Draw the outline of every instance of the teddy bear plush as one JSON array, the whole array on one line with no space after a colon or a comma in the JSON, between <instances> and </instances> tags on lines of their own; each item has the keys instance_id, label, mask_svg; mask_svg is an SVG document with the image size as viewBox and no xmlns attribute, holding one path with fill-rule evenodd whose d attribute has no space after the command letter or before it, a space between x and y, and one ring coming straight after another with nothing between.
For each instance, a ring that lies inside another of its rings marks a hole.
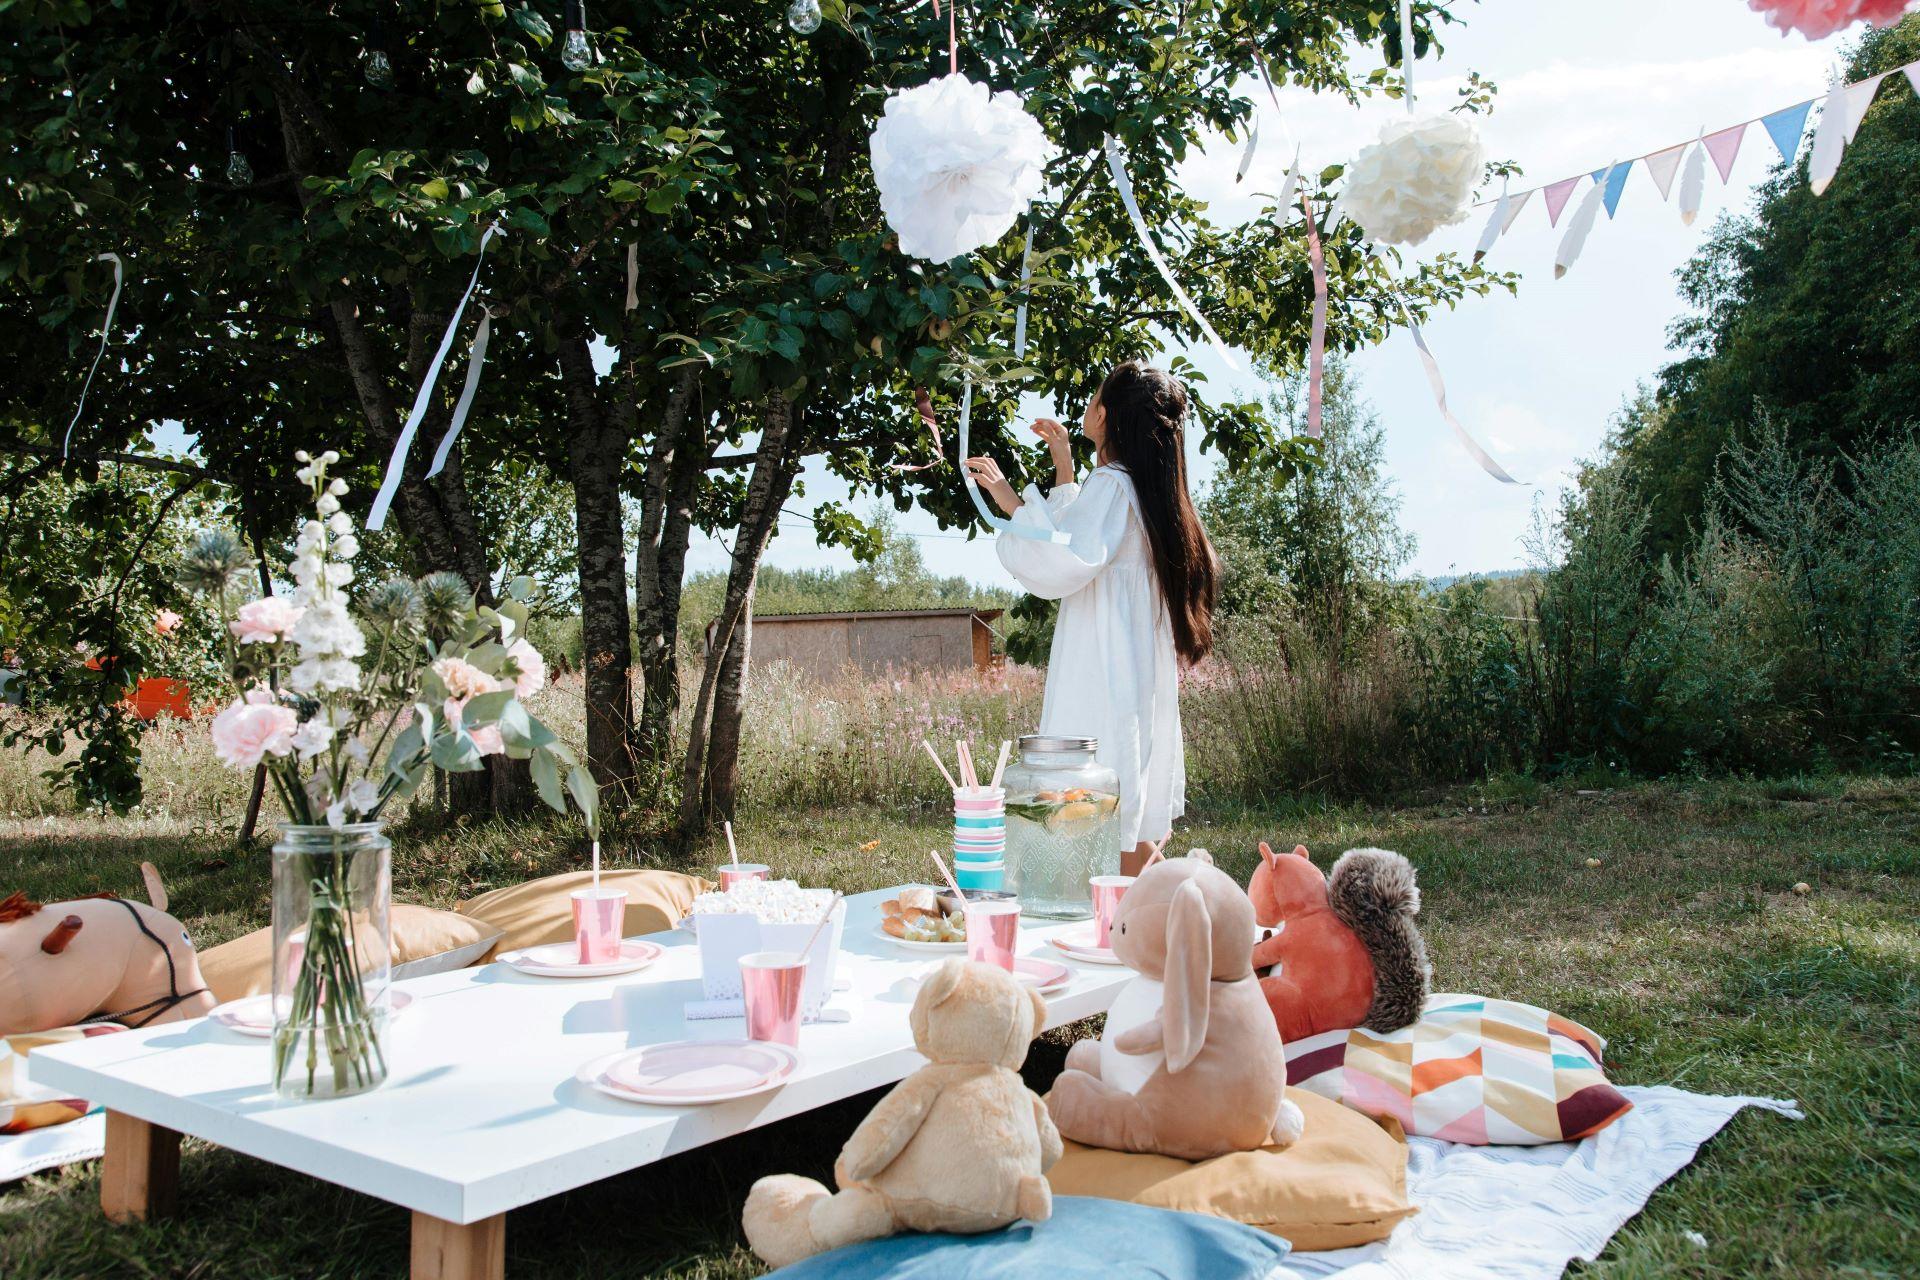
<instances>
[{"instance_id":1,"label":"teddy bear plush","mask_svg":"<svg viewBox=\"0 0 1920 1280\"><path fill-rule=\"evenodd\" d=\"M1017 1071L1046 1015L1043 998L997 967L952 958L935 971L917 993L909 1019L916 1047L930 1062L893 1088L855 1130L835 1163L836 1195L813 1179L788 1174L761 1178L750 1190L742 1216L749 1247L769 1266L782 1267L820 1252L905 1231L987 1232L1023 1219L1040 1222L1051 1216L1051 1194L1044 1174L1062 1155L1061 1139L1041 1100L1026 1087Z\"/></svg>"},{"instance_id":2,"label":"teddy bear plush","mask_svg":"<svg viewBox=\"0 0 1920 1280\"><path fill-rule=\"evenodd\" d=\"M193 946L180 922L165 912L166 895L151 867L143 864L154 906L107 895L42 905L17 892L0 902L0 1036L43 1031L88 1022L112 1021L135 1027L202 1016L215 1005L200 974Z\"/></svg>"},{"instance_id":3,"label":"teddy bear plush","mask_svg":"<svg viewBox=\"0 0 1920 1280\"><path fill-rule=\"evenodd\" d=\"M1141 873L1119 904L1110 936L1115 956L1139 975L1115 998L1101 1041L1080 1041L1069 1053L1064 1071L1047 1097L1048 1107L1062 1136L1085 1145L1196 1160L1295 1141L1303 1130L1303 1114L1287 1097L1283 1044L1253 974L1254 913L1246 894L1197 849L1194 856L1158 862Z\"/></svg>"},{"instance_id":4,"label":"teddy bear plush","mask_svg":"<svg viewBox=\"0 0 1920 1280\"><path fill-rule=\"evenodd\" d=\"M1375 848L1350 849L1338 859L1329 878L1312 863L1303 845L1281 856L1264 843L1247 892L1262 936L1253 949L1253 963L1282 1041L1294 1042L1325 1031L1361 1027L1385 1033L1418 1021L1428 996L1429 972L1424 944L1414 919L1419 909L1419 893L1412 865L1400 854Z\"/></svg>"}]
</instances>

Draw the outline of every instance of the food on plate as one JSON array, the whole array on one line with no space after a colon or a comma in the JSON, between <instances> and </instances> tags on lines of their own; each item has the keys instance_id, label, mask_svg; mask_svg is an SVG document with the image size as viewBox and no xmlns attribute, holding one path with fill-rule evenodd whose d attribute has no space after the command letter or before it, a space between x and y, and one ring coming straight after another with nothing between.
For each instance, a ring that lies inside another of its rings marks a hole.
<instances>
[{"instance_id":1,"label":"food on plate","mask_svg":"<svg viewBox=\"0 0 1920 1280\"><path fill-rule=\"evenodd\" d=\"M965 940L964 916L945 914L944 906L933 889L925 886L911 886L901 890L898 896L882 903L882 929L892 937L915 942L956 942Z\"/></svg>"}]
</instances>

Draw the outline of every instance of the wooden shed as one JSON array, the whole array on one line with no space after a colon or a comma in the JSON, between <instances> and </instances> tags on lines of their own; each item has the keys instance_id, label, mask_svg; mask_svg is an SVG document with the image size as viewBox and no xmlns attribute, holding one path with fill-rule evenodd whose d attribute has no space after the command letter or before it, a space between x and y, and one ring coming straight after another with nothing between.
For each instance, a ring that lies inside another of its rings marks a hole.
<instances>
[{"instance_id":1,"label":"wooden shed","mask_svg":"<svg viewBox=\"0 0 1920 1280\"><path fill-rule=\"evenodd\" d=\"M751 659L758 665L781 661L821 681L837 677L850 668L868 676L890 672L938 672L964 669L985 670L994 664L991 622L1002 615L1001 609L940 608L930 609L754 615ZM706 636L711 644L714 626L710 623Z\"/></svg>"}]
</instances>

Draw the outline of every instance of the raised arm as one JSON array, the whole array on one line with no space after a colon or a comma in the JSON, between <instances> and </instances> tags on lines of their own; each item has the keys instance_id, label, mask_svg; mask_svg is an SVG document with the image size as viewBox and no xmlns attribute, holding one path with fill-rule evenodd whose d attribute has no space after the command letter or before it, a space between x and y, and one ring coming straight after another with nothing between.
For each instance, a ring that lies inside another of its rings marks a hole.
<instances>
[{"instance_id":1,"label":"raised arm","mask_svg":"<svg viewBox=\"0 0 1920 1280\"><path fill-rule=\"evenodd\" d=\"M1085 587L1103 570L1122 541L1130 514L1129 480L1121 473L1103 468L1094 472L1084 484L1059 486L1043 503L1036 493L1012 515L1016 522L1056 528L1071 535L1071 544L1066 546L1002 533L995 542L1000 561L1031 594L1050 599L1061 599Z\"/></svg>"},{"instance_id":2,"label":"raised arm","mask_svg":"<svg viewBox=\"0 0 1920 1280\"><path fill-rule=\"evenodd\" d=\"M844 1146L835 1167L836 1180L843 1189L856 1183L864 1183L884 1171L905 1148L924 1122L941 1088L940 1082L923 1071L905 1079L884 1097L859 1125Z\"/></svg>"}]
</instances>

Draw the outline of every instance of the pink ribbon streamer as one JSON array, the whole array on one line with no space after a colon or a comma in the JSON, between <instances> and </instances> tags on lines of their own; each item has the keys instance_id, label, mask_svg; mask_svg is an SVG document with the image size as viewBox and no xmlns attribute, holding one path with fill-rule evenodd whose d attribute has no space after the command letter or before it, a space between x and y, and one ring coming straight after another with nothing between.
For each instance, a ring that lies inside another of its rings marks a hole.
<instances>
[{"instance_id":1,"label":"pink ribbon streamer","mask_svg":"<svg viewBox=\"0 0 1920 1280\"><path fill-rule=\"evenodd\" d=\"M936 416L928 392L923 388L915 388L915 409L932 437L935 456L933 461L923 464L890 464L889 470L899 473L914 473L938 467L944 460L944 447Z\"/></svg>"},{"instance_id":2,"label":"pink ribbon streamer","mask_svg":"<svg viewBox=\"0 0 1920 1280\"><path fill-rule=\"evenodd\" d=\"M1325 338L1328 307L1328 281L1324 254L1311 201L1303 189L1299 197L1304 213L1309 257L1314 285L1310 338L1307 434L1317 439L1322 437L1322 414Z\"/></svg>"}]
</instances>

